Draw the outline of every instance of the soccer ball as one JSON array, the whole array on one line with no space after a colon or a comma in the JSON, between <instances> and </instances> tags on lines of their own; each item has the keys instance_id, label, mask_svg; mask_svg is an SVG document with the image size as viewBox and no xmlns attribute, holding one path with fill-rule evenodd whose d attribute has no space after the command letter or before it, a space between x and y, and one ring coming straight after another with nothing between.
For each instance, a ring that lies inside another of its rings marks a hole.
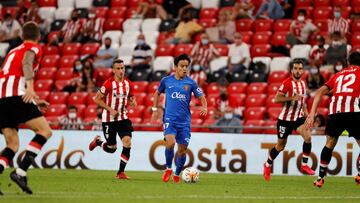
<instances>
[{"instance_id":1,"label":"soccer ball","mask_svg":"<svg viewBox=\"0 0 360 203\"><path fill-rule=\"evenodd\" d=\"M187 167L189 168L184 169L182 173L182 178L185 183L195 183L199 181L199 172L196 168L192 167Z\"/></svg>"}]
</instances>

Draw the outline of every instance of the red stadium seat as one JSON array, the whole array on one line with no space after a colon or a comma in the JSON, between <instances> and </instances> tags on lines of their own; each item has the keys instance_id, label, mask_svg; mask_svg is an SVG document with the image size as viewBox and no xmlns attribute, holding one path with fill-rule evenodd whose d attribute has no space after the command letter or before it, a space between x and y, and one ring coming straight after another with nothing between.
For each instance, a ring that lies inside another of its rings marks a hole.
<instances>
[{"instance_id":1,"label":"red stadium seat","mask_svg":"<svg viewBox=\"0 0 360 203\"><path fill-rule=\"evenodd\" d=\"M329 111L328 107L321 107L317 109L317 114L323 115L326 119L327 115L328 117Z\"/></svg>"},{"instance_id":2,"label":"red stadium seat","mask_svg":"<svg viewBox=\"0 0 360 203\"><path fill-rule=\"evenodd\" d=\"M43 57L41 61L41 68L50 67L58 67L59 59L60 61L60 56L58 55L47 55Z\"/></svg>"},{"instance_id":3,"label":"red stadium seat","mask_svg":"<svg viewBox=\"0 0 360 203\"><path fill-rule=\"evenodd\" d=\"M316 25L321 32L327 32L328 30L328 19L318 19L314 20L314 25Z\"/></svg>"},{"instance_id":4,"label":"red stadium seat","mask_svg":"<svg viewBox=\"0 0 360 203\"><path fill-rule=\"evenodd\" d=\"M227 90L230 95L233 94L239 94L246 93L248 85L248 83L244 82L233 82L232 84L231 82L227 88Z\"/></svg>"},{"instance_id":5,"label":"red stadium seat","mask_svg":"<svg viewBox=\"0 0 360 203\"><path fill-rule=\"evenodd\" d=\"M248 107L250 108L246 108L244 112L244 119L247 120L259 120L264 119L265 115L266 109L265 107Z\"/></svg>"},{"instance_id":6,"label":"red stadium seat","mask_svg":"<svg viewBox=\"0 0 360 203\"><path fill-rule=\"evenodd\" d=\"M103 29L105 30L103 31L116 30L122 30L122 25L124 20L122 19L107 19L104 23Z\"/></svg>"},{"instance_id":7,"label":"red stadium seat","mask_svg":"<svg viewBox=\"0 0 360 203\"><path fill-rule=\"evenodd\" d=\"M268 95L267 99L266 100L266 106L267 108L276 107L282 107L283 104L281 103L275 103L275 96L274 94L272 95Z\"/></svg>"},{"instance_id":8,"label":"red stadium seat","mask_svg":"<svg viewBox=\"0 0 360 203\"><path fill-rule=\"evenodd\" d=\"M216 109L213 107L209 107L208 110L208 112L206 116L206 119L213 119L215 116Z\"/></svg>"},{"instance_id":9,"label":"red stadium seat","mask_svg":"<svg viewBox=\"0 0 360 203\"><path fill-rule=\"evenodd\" d=\"M68 99L68 105L85 104L86 104L88 93L86 92L75 92L71 94Z\"/></svg>"},{"instance_id":10,"label":"red stadium seat","mask_svg":"<svg viewBox=\"0 0 360 203\"><path fill-rule=\"evenodd\" d=\"M41 99L47 101L49 101L50 93L49 91L40 91L36 92L36 93L40 100Z\"/></svg>"},{"instance_id":11,"label":"red stadium seat","mask_svg":"<svg viewBox=\"0 0 360 203\"><path fill-rule=\"evenodd\" d=\"M353 33L356 32L360 32L360 19L354 19L356 20L352 21L351 26L351 30Z\"/></svg>"},{"instance_id":12,"label":"red stadium seat","mask_svg":"<svg viewBox=\"0 0 360 203\"><path fill-rule=\"evenodd\" d=\"M38 80L35 82L34 89L36 92L39 91L51 91L53 87L53 80Z\"/></svg>"},{"instance_id":13,"label":"red stadium seat","mask_svg":"<svg viewBox=\"0 0 360 203\"><path fill-rule=\"evenodd\" d=\"M249 31L243 31L245 32L241 32L242 38L242 40L243 42L248 44L252 44L253 32Z\"/></svg>"},{"instance_id":14,"label":"red stadium seat","mask_svg":"<svg viewBox=\"0 0 360 203\"><path fill-rule=\"evenodd\" d=\"M152 116L152 109L151 108L152 104L151 106L147 106L143 111L143 119L150 119Z\"/></svg>"},{"instance_id":15,"label":"red stadium seat","mask_svg":"<svg viewBox=\"0 0 360 203\"><path fill-rule=\"evenodd\" d=\"M273 20L265 19L257 19L256 21L255 19L253 26L255 34L257 32L263 32L272 31L273 29L273 22L274 22Z\"/></svg>"},{"instance_id":16,"label":"red stadium seat","mask_svg":"<svg viewBox=\"0 0 360 203\"><path fill-rule=\"evenodd\" d=\"M214 44L214 46L217 50L219 52L220 56L228 56L228 46L224 44Z\"/></svg>"},{"instance_id":17,"label":"red stadium seat","mask_svg":"<svg viewBox=\"0 0 360 203\"><path fill-rule=\"evenodd\" d=\"M272 120L277 120L282 110L282 107L269 107L267 111L269 119Z\"/></svg>"},{"instance_id":18,"label":"red stadium seat","mask_svg":"<svg viewBox=\"0 0 360 203\"><path fill-rule=\"evenodd\" d=\"M144 119L142 124L147 125L140 128L142 129L140 130L145 131L162 131L162 122L158 120L154 121L151 121L151 119Z\"/></svg>"},{"instance_id":19,"label":"red stadium seat","mask_svg":"<svg viewBox=\"0 0 360 203\"><path fill-rule=\"evenodd\" d=\"M219 94L219 90L220 92L219 88L220 88L219 84L214 82L215 83L210 83L207 88L207 94Z\"/></svg>"},{"instance_id":20,"label":"red stadium seat","mask_svg":"<svg viewBox=\"0 0 360 203\"><path fill-rule=\"evenodd\" d=\"M1 12L3 17L5 17L5 14L9 13L9 15L10 13L12 17L16 17L17 14L19 9L18 7L4 7L2 8L2 12Z\"/></svg>"},{"instance_id":21,"label":"red stadium seat","mask_svg":"<svg viewBox=\"0 0 360 203\"><path fill-rule=\"evenodd\" d=\"M196 119L192 118L191 121L191 126L192 124L191 131L194 132L201 132L202 130L203 129L199 127L202 125L203 121L201 118Z\"/></svg>"},{"instance_id":22,"label":"red stadium seat","mask_svg":"<svg viewBox=\"0 0 360 203\"><path fill-rule=\"evenodd\" d=\"M142 118L143 116L143 112L145 108L145 106L139 105L135 107L128 107L128 109L127 114L130 119L138 117L138 118Z\"/></svg>"},{"instance_id":23,"label":"red stadium seat","mask_svg":"<svg viewBox=\"0 0 360 203\"><path fill-rule=\"evenodd\" d=\"M259 134L263 133L263 129L262 128L265 122L262 120L246 120L243 126L243 133L252 134ZM256 127L260 127L260 129L256 129Z\"/></svg>"},{"instance_id":24,"label":"red stadium seat","mask_svg":"<svg viewBox=\"0 0 360 203\"><path fill-rule=\"evenodd\" d=\"M236 21L236 30L239 32L248 31L252 31L253 29L252 30L253 24L253 20L249 19L240 19Z\"/></svg>"},{"instance_id":25,"label":"red stadium seat","mask_svg":"<svg viewBox=\"0 0 360 203\"><path fill-rule=\"evenodd\" d=\"M202 110L198 107L192 107L191 109L190 107L191 118L197 119L199 118L201 119L205 117L200 115L201 111Z\"/></svg>"},{"instance_id":26,"label":"red stadium seat","mask_svg":"<svg viewBox=\"0 0 360 203\"><path fill-rule=\"evenodd\" d=\"M245 106L246 96L245 94L232 94L227 97L229 97L228 101L229 99L229 106L233 107L234 108L241 107Z\"/></svg>"},{"instance_id":27,"label":"red stadium seat","mask_svg":"<svg viewBox=\"0 0 360 203\"><path fill-rule=\"evenodd\" d=\"M144 93L135 93L134 95L137 105L145 105L146 101L145 103L147 95L146 92L142 92Z\"/></svg>"},{"instance_id":28,"label":"red stadium seat","mask_svg":"<svg viewBox=\"0 0 360 203\"><path fill-rule=\"evenodd\" d=\"M150 96L146 97L146 103L145 105L149 107L151 107L153 105L153 101L154 99L153 95L148 95ZM163 94L161 94L159 100L158 104L161 105L163 104L165 99L165 95Z\"/></svg>"},{"instance_id":29,"label":"red stadium seat","mask_svg":"<svg viewBox=\"0 0 360 203\"><path fill-rule=\"evenodd\" d=\"M205 127L200 130L203 132L220 132L220 129L218 128L208 128L212 126L216 123L216 120L212 118L208 118L210 119L205 120L202 125L203 126Z\"/></svg>"},{"instance_id":30,"label":"red stadium seat","mask_svg":"<svg viewBox=\"0 0 360 203\"><path fill-rule=\"evenodd\" d=\"M264 94L250 94L252 95L248 95L245 102L245 106L246 108L253 107L260 107L265 106L266 99L266 95Z\"/></svg>"},{"instance_id":31,"label":"red stadium seat","mask_svg":"<svg viewBox=\"0 0 360 203\"><path fill-rule=\"evenodd\" d=\"M267 120L266 122L265 120L264 126L268 128L269 129L264 129L263 133L266 134L275 134L276 136L277 132L277 121L275 120Z\"/></svg>"},{"instance_id":32,"label":"red stadium seat","mask_svg":"<svg viewBox=\"0 0 360 203\"><path fill-rule=\"evenodd\" d=\"M330 97L325 95L323 96L322 97L318 106L319 107L321 107L328 108L330 103ZM307 103L309 110L312 106L314 99L314 97L310 97L307 102Z\"/></svg>"},{"instance_id":33,"label":"red stadium seat","mask_svg":"<svg viewBox=\"0 0 360 203\"><path fill-rule=\"evenodd\" d=\"M135 14L137 13L138 8L132 7L131 8L127 8L126 18L132 18L134 15Z\"/></svg>"},{"instance_id":34,"label":"red stadium seat","mask_svg":"<svg viewBox=\"0 0 360 203\"><path fill-rule=\"evenodd\" d=\"M218 19L214 18L212 19L200 19L198 23L205 29L207 28L214 27L216 26L217 20Z\"/></svg>"},{"instance_id":35,"label":"red stadium seat","mask_svg":"<svg viewBox=\"0 0 360 203\"><path fill-rule=\"evenodd\" d=\"M247 93L248 95L253 94L265 94L267 89L267 83L263 82L253 82L255 83L250 83L248 87L247 88Z\"/></svg>"},{"instance_id":36,"label":"red stadium seat","mask_svg":"<svg viewBox=\"0 0 360 203\"><path fill-rule=\"evenodd\" d=\"M56 91L63 91L63 89L71 82L68 80L57 80L56 79L55 84Z\"/></svg>"},{"instance_id":37,"label":"red stadium seat","mask_svg":"<svg viewBox=\"0 0 360 203\"><path fill-rule=\"evenodd\" d=\"M61 129L61 126L58 121L59 121L59 117L57 116L47 116L45 117L47 121L48 121L51 128L52 129Z\"/></svg>"},{"instance_id":38,"label":"red stadium seat","mask_svg":"<svg viewBox=\"0 0 360 203\"><path fill-rule=\"evenodd\" d=\"M44 47L43 49L43 53L44 57L46 55L59 55L60 53L59 47L57 46L50 46L48 45Z\"/></svg>"},{"instance_id":39,"label":"red stadium seat","mask_svg":"<svg viewBox=\"0 0 360 203\"><path fill-rule=\"evenodd\" d=\"M56 80L69 80L73 78L73 69L69 68L61 68L57 71L56 76Z\"/></svg>"},{"instance_id":40,"label":"red stadium seat","mask_svg":"<svg viewBox=\"0 0 360 203\"><path fill-rule=\"evenodd\" d=\"M38 80L39 79L48 79L53 80L55 77L57 70L57 68L53 67L51 68L43 68L39 69L36 75L36 79Z\"/></svg>"},{"instance_id":41,"label":"red stadium seat","mask_svg":"<svg viewBox=\"0 0 360 203\"><path fill-rule=\"evenodd\" d=\"M66 55L68 56L63 56L60 60L59 64L59 68L73 68L75 61L79 59L79 56L77 55Z\"/></svg>"},{"instance_id":42,"label":"red stadium seat","mask_svg":"<svg viewBox=\"0 0 360 203\"><path fill-rule=\"evenodd\" d=\"M46 118L47 117L53 117L57 116L55 117L63 116L65 113L66 115L67 109L65 104L52 104L51 106L50 104L45 113Z\"/></svg>"},{"instance_id":43,"label":"red stadium seat","mask_svg":"<svg viewBox=\"0 0 360 203\"><path fill-rule=\"evenodd\" d=\"M137 8L138 7L140 2L144 0L128 0L128 5L129 7L133 7Z\"/></svg>"},{"instance_id":44,"label":"red stadium seat","mask_svg":"<svg viewBox=\"0 0 360 203\"><path fill-rule=\"evenodd\" d=\"M360 32L355 32L357 33L352 33L351 42L351 43L353 46L360 45Z\"/></svg>"},{"instance_id":45,"label":"red stadium seat","mask_svg":"<svg viewBox=\"0 0 360 203\"><path fill-rule=\"evenodd\" d=\"M88 93L87 101L87 105L96 105L94 101L95 97L97 93L95 92L91 93Z\"/></svg>"},{"instance_id":46,"label":"red stadium seat","mask_svg":"<svg viewBox=\"0 0 360 203\"><path fill-rule=\"evenodd\" d=\"M270 95L276 94L278 90L281 85L281 83L272 83L268 85L267 94Z\"/></svg>"},{"instance_id":47,"label":"red stadium seat","mask_svg":"<svg viewBox=\"0 0 360 203\"><path fill-rule=\"evenodd\" d=\"M141 129L141 127L137 125L142 124L143 120L142 118L132 118L131 120L133 124L134 131L140 131Z\"/></svg>"},{"instance_id":48,"label":"red stadium seat","mask_svg":"<svg viewBox=\"0 0 360 203\"><path fill-rule=\"evenodd\" d=\"M288 76L289 78L289 73L286 71L272 71L274 72L270 72L268 79L268 83L282 83Z\"/></svg>"},{"instance_id":49,"label":"red stadium seat","mask_svg":"<svg viewBox=\"0 0 360 203\"><path fill-rule=\"evenodd\" d=\"M320 69L320 73L323 77L325 82L329 80L332 74L329 70L325 69L321 70Z\"/></svg>"},{"instance_id":50,"label":"red stadium seat","mask_svg":"<svg viewBox=\"0 0 360 203\"><path fill-rule=\"evenodd\" d=\"M104 79L107 79L113 75L113 72L111 68L96 68L95 71L96 74L100 77Z\"/></svg>"},{"instance_id":51,"label":"red stadium seat","mask_svg":"<svg viewBox=\"0 0 360 203\"><path fill-rule=\"evenodd\" d=\"M331 0L314 0L314 1L313 3L315 8L327 6L331 6Z\"/></svg>"},{"instance_id":52,"label":"red stadium seat","mask_svg":"<svg viewBox=\"0 0 360 203\"><path fill-rule=\"evenodd\" d=\"M150 94L154 94L157 89L158 89L160 82L156 81L152 82L150 82L148 86L147 93Z\"/></svg>"},{"instance_id":53,"label":"red stadium seat","mask_svg":"<svg viewBox=\"0 0 360 203\"><path fill-rule=\"evenodd\" d=\"M286 43L286 38L288 34L288 32L275 32L272 36L271 43L272 45L277 46L286 46L287 42Z\"/></svg>"},{"instance_id":54,"label":"red stadium seat","mask_svg":"<svg viewBox=\"0 0 360 203\"><path fill-rule=\"evenodd\" d=\"M271 49L271 45L267 44L258 44L251 47L251 56L254 57L268 56L268 52L269 53Z\"/></svg>"},{"instance_id":55,"label":"red stadium seat","mask_svg":"<svg viewBox=\"0 0 360 203\"><path fill-rule=\"evenodd\" d=\"M59 39L60 37L60 31L52 31L48 34L47 38L49 42L55 39Z\"/></svg>"},{"instance_id":56,"label":"red stadium seat","mask_svg":"<svg viewBox=\"0 0 360 203\"><path fill-rule=\"evenodd\" d=\"M295 5L297 6L295 7L310 7L312 4L312 0L297 0Z\"/></svg>"},{"instance_id":57,"label":"red stadium seat","mask_svg":"<svg viewBox=\"0 0 360 203\"><path fill-rule=\"evenodd\" d=\"M351 12L352 14L352 7L348 6L349 7L342 7L341 10L342 10L341 15L343 18L348 19L349 22L350 20L349 21L350 16Z\"/></svg>"},{"instance_id":58,"label":"red stadium seat","mask_svg":"<svg viewBox=\"0 0 360 203\"><path fill-rule=\"evenodd\" d=\"M215 19L213 18L217 19L218 15L218 13L219 9L217 8L204 8L200 10L200 14L199 15L200 19Z\"/></svg>"},{"instance_id":59,"label":"red stadium seat","mask_svg":"<svg viewBox=\"0 0 360 203\"><path fill-rule=\"evenodd\" d=\"M67 92L53 92L50 94L49 103L52 104L65 104L66 106L68 98L69 97L69 93Z\"/></svg>"},{"instance_id":60,"label":"red stadium seat","mask_svg":"<svg viewBox=\"0 0 360 203\"><path fill-rule=\"evenodd\" d=\"M103 19L107 18L107 14L109 9L108 7L95 7L95 11L97 19L98 18L105 18Z\"/></svg>"},{"instance_id":61,"label":"red stadium seat","mask_svg":"<svg viewBox=\"0 0 360 203\"><path fill-rule=\"evenodd\" d=\"M133 93L143 93L147 91L147 89L149 82L145 81L134 81L133 83L132 81L133 87Z\"/></svg>"},{"instance_id":62,"label":"red stadium seat","mask_svg":"<svg viewBox=\"0 0 360 203\"><path fill-rule=\"evenodd\" d=\"M82 45L80 54L83 55L96 55L97 52L100 47L100 44L98 43L86 43Z\"/></svg>"},{"instance_id":63,"label":"red stadium seat","mask_svg":"<svg viewBox=\"0 0 360 203\"><path fill-rule=\"evenodd\" d=\"M126 7L114 7L116 8L111 8L107 13L107 19L124 19L126 15L127 9Z\"/></svg>"},{"instance_id":64,"label":"red stadium seat","mask_svg":"<svg viewBox=\"0 0 360 203\"><path fill-rule=\"evenodd\" d=\"M38 3L39 7L57 7L57 0L38 0Z\"/></svg>"},{"instance_id":65,"label":"red stadium seat","mask_svg":"<svg viewBox=\"0 0 360 203\"><path fill-rule=\"evenodd\" d=\"M286 32L290 31L290 26L292 22L292 20L290 19L278 19L278 21L277 19L273 25L274 31L275 32Z\"/></svg>"},{"instance_id":66,"label":"red stadium seat","mask_svg":"<svg viewBox=\"0 0 360 203\"><path fill-rule=\"evenodd\" d=\"M333 11L332 7L319 7L315 9L313 13L313 19L318 19L316 20L323 19L328 19L333 17Z\"/></svg>"},{"instance_id":67,"label":"red stadium seat","mask_svg":"<svg viewBox=\"0 0 360 203\"><path fill-rule=\"evenodd\" d=\"M254 45L259 44L269 44L270 42L270 41L272 34L271 32L258 32L253 35L253 43Z\"/></svg>"},{"instance_id":68,"label":"red stadium seat","mask_svg":"<svg viewBox=\"0 0 360 203\"><path fill-rule=\"evenodd\" d=\"M155 55L158 56L173 56L174 54L175 45L171 44L159 44L156 49L155 51Z\"/></svg>"},{"instance_id":69,"label":"red stadium seat","mask_svg":"<svg viewBox=\"0 0 360 203\"><path fill-rule=\"evenodd\" d=\"M350 6L350 1L352 0L333 0L333 6L340 6L341 7Z\"/></svg>"},{"instance_id":70,"label":"red stadium seat","mask_svg":"<svg viewBox=\"0 0 360 203\"><path fill-rule=\"evenodd\" d=\"M110 3L111 7L120 7L127 6L127 1L129 0L111 0L111 5Z\"/></svg>"},{"instance_id":71,"label":"red stadium seat","mask_svg":"<svg viewBox=\"0 0 360 203\"><path fill-rule=\"evenodd\" d=\"M174 56L179 56L181 54L185 53L189 55L190 55L194 45L192 44L180 44L176 45L176 46L174 50Z\"/></svg>"},{"instance_id":72,"label":"red stadium seat","mask_svg":"<svg viewBox=\"0 0 360 203\"><path fill-rule=\"evenodd\" d=\"M216 107L216 103L219 98L219 95L217 94L211 94L206 96L207 102L208 107Z\"/></svg>"},{"instance_id":73,"label":"red stadium seat","mask_svg":"<svg viewBox=\"0 0 360 203\"><path fill-rule=\"evenodd\" d=\"M77 116L81 118L84 118L84 113L86 108L85 104L77 104L73 105L77 108Z\"/></svg>"},{"instance_id":74,"label":"red stadium seat","mask_svg":"<svg viewBox=\"0 0 360 203\"><path fill-rule=\"evenodd\" d=\"M62 53L63 56L68 55L79 55L81 47L81 43L66 43L68 44L64 44L63 48Z\"/></svg>"},{"instance_id":75,"label":"red stadium seat","mask_svg":"<svg viewBox=\"0 0 360 203\"><path fill-rule=\"evenodd\" d=\"M360 44L356 45L353 45L352 47L352 51L351 49L352 53L354 51L360 52Z\"/></svg>"}]
</instances>

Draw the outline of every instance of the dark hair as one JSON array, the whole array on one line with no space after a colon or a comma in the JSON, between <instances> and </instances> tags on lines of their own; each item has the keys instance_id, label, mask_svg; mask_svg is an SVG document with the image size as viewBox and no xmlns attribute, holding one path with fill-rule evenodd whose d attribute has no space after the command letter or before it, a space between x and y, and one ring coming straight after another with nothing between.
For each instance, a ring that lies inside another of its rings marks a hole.
<instances>
[{"instance_id":1,"label":"dark hair","mask_svg":"<svg viewBox=\"0 0 360 203\"><path fill-rule=\"evenodd\" d=\"M304 9L299 9L298 12L299 15L300 13L304 14L305 17L307 15L307 11Z\"/></svg>"},{"instance_id":2,"label":"dark hair","mask_svg":"<svg viewBox=\"0 0 360 203\"><path fill-rule=\"evenodd\" d=\"M68 108L68 110L75 109L77 111L78 111L77 107L73 105L70 105Z\"/></svg>"},{"instance_id":3,"label":"dark hair","mask_svg":"<svg viewBox=\"0 0 360 203\"><path fill-rule=\"evenodd\" d=\"M302 64L303 67L304 65L304 63L302 59L294 59L291 64L290 70L292 70L292 69L295 63L296 64Z\"/></svg>"},{"instance_id":4,"label":"dark hair","mask_svg":"<svg viewBox=\"0 0 360 203\"><path fill-rule=\"evenodd\" d=\"M341 32L340 31L336 31L332 33L331 37L341 37Z\"/></svg>"},{"instance_id":5,"label":"dark hair","mask_svg":"<svg viewBox=\"0 0 360 203\"><path fill-rule=\"evenodd\" d=\"M182 54L178 56L174 59L174 65L177 66L179 62L179 61L183 60L187 60L190 65L191 61L188 55L186 54Z\"/></svg>"},{"instance_id":6,"label":"dark hair","mask_svg":"<svg viewBox=\"0 0 360 203\"><path fill-rule=\"evenodd\" d=\"M125 62L121 59L115 59L114 61L113 59L112 67L117 63L123 63Z\"/></svg>"},{"instance_id":7,"label":"dark hair","mask_svg":"<svg viewBox=\"0 0 360 203\"><path fill-rule=\"evenodd\" d=\"M40 35L40 30L38 24L32 21L29 21L23 25L23 40L38 40L38 39Z\"/></svg>"},{"instance_id":8,"label":"dark hair","mask_svg":"<svg viewBox=\"0 0 360 203\"><path fill-rule=\"evenodd\" d=\"M83 64L83 67L81 71L82 71L82 82L85 86L89 83L88 79L85 74L84 72L85 72L86 67L85 67L86 65L84 64L89 63L90 65L90 77L92 78L94 74L94 68L93 63L91 59L86 60Z\"/></svg>"},{"instance_id":9,"label":"dark hair","mask_svg":"<svg viewBox=\"0 0 360 203\"><path fill-rule=\"evenodd\" d=\"M352 52L349 56L348 61L349 61L349 65L353 65L360 66L360 52L354 51L356 52Z\"/></svg>"}]
</instances>

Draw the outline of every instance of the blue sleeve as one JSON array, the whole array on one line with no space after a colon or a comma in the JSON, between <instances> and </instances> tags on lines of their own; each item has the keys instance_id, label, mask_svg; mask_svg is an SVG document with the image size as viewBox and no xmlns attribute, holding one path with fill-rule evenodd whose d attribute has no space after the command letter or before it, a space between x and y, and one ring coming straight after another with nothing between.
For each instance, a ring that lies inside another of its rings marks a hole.
<instances>
[{"instance_id":1,"label":"blue sleeve","mask_svg":"<svg viewBox=\"0 0 360 203\"><path fill-rule=\"evenodd\" d=\"M158 88L158 92L163 93L164 93L166 88L165 83L165 78L163 78L160 82L160 84Z\"/></svg>"},{"instance_id":2,"label":"blue sleeve","mask_svg":"<svg viewBox=\"0 0 360 203\"><path fill-rule=\"evenodd\" d=\"M201 87L200 89L196 82L193 82L192 85L192 91L197 98L203 96L203 91L202 93Z\"/></svg>"}]
</instances>

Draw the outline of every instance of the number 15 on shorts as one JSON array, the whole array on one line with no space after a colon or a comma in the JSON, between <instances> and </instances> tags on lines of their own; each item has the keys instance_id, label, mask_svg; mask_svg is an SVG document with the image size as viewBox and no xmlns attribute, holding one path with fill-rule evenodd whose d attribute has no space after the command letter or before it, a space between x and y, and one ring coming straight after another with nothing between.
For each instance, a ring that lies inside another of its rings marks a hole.
<instances>
[{"instance_id":1,"label":"number 15 on shorts","mask_svg":"<svg viewBox=\"0 0 360 203\"><path fill-rule=\"evenodd\" d=\"M279 137L282 138L286 130L286 127L282 126L279 126Z\"/></svg>"}]
</instances>

